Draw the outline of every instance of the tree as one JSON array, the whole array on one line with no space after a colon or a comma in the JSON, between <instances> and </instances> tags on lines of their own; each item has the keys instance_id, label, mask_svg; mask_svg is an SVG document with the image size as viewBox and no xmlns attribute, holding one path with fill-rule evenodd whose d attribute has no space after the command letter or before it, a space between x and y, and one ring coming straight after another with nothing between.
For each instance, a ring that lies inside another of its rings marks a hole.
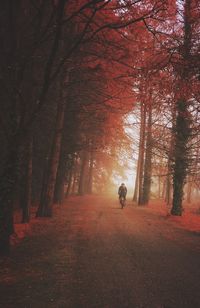
<instances>
[{"instance_id":1,"label":"tree","mask_svg":"<svg viewBox=\"0 0 200 308\"><path fill-rule=\"evenodd\" d=\"M188 166L188 149L187 147L191 132L190 129L191 121L191 117L189 108L190 88L189 83L191 79L194 74L191 69L190 60L192 56L192 37L194 29L192 25L194 21L193 10L195 10L195 1L186 0L184 4L184 17L183 42L181 48L181 54L180 52L181 60L178 71L177 82L178 91L176 98L176 114L175 133L174 160L174 164L173 185L174 189L173 194L173 205L171 211L172 215L182 215L183 208L182 207L183 194L183 190L186 178Z\"/></svg>"}]
</instances>

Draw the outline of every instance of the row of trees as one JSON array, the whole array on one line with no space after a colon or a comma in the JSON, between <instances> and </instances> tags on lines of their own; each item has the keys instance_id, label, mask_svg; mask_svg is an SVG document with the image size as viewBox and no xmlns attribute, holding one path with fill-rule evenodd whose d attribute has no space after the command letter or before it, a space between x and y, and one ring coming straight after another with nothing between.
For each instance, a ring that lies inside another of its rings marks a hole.
<instances>
[{"instance_id":1,"label":"row of trees","mask_svg":"<svg viewBox=\"0 0 200 308\"><path fill-rule=\"evenodd\" d=\"M164 1L138 1L82 0L76 1L62 0L44 1L28 0L10 1L1 1L0 8L1 32L0 30L1 50L0 65L1 69L0 80L0 98L1 102L0 119L1 128L0 137L2 147L0 165L0 251L4 253L9 250L9 239L13 231L13 207L18 201L23 210L23 223L30 220L30 205L32 201L39 201L37 216L51 216L53 201L62 202L66 184L68 193L77 191L81 194L92 191L93 183L99 190L103 179L106 184L111 174L111 167L117 164L118 147L128 142L123 131L122 116L131 110L133 103L130 78L127 73L131 51L128 47L129 40L125 29L139 23L146 24L149 19L156 18L163 13Z\"/></svg>"},{"instance_id":2,"label":"row of trees","mask_svg":"<svg viewBox=\"0 0 200 308\"><path fill-rule=\"evenodd\" d=\"M140 204L145 204L149 202L152 181L162 184L163 190L162 197L165 197L167 203L172 204L171 214L176 215L181 215L183 210L182 204L184 192L184 186L187 181L187 200L190 201L192 188L199 189L199 117L198 113L199 95L199 66L200 62L199 53L200 39L199 35L200 23L199 21L200 9L198 1L187 0L170 6L166 19L162 26L158 25L151 28L154 36L146 41L151 50L146 50L147 56L146 70L141 74L135 91L138 96L140 112L140 135L137 174L133 199Z\"/></svg>"},{"instance_id":3,"label":"row of trees","mask_svg":"<svg viewBox=\"0 0 200 308\"><path fill-rule=\"evenodd\" d=\"M28 222L30 218L30 203L38 203L37 216L51 216L54 202L61 203L68 193L90 193L94 190L99 191L110 185L113 170L122 174L123 166L119 157L129 154L129 139L124 132L123 117L138 108L140 113L140 135L136 187L134 197L140 204L148 203L152 178L157 164L162 165L161 172L166 179L166 191L169 197L173 177L173 201L172 214L181 214L183 187L190 166L194 176L198 161L198 127L194 120L197 116L199 70L198 72L199 32L198 16L199 8L196 0L185 0L184 8L179 2L159 0L87 0L19 1L9 0L0 4L1 31L0 36L2 44L1 51L0 98L1 102L0 119L0 141L2 145L0 164L0 251L4 253L9 250L9 239L13 231L13 210L18 202L22 210L22 222ZM191 142L193 135L197 144L190 153L190 164L188 146ZM179 18L179 11L184 14Z\"/></svg>"}]
</instances>

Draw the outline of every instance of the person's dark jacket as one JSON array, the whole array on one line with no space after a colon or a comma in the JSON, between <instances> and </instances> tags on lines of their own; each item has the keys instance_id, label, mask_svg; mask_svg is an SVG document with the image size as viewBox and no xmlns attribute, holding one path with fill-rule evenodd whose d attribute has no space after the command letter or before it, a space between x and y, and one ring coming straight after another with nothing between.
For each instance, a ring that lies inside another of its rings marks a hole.
<instances>
[{"instance_id":1,"label":"person's dark jacket","mask_svg":"<svg viewBox=\"0 0 200 308\"><path fill-rule=\"evenodd\" d=\"M127 191L127 189L125 185L120 185L119 190L118 188L118 193L119 197L124 196L122 197L126 197Z\"/></svg>"}]
</instances>

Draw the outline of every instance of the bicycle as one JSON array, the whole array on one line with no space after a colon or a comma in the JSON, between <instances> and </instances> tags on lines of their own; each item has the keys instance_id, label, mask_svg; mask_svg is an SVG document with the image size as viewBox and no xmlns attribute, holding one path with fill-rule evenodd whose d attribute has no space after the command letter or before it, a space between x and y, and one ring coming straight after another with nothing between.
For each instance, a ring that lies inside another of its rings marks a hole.
<instances>
[{"instance_id":1,"label":"bicycle","mask_svg":"<svg viewBox=\"0 0 200 308\"><path fill-rule=\"evenodd\" d=\"M119 197L119 201L121 205L122 210L125 206L126 204L126 202L125 195L124 197L123 195Z\"/></svg>"}]
</instances>

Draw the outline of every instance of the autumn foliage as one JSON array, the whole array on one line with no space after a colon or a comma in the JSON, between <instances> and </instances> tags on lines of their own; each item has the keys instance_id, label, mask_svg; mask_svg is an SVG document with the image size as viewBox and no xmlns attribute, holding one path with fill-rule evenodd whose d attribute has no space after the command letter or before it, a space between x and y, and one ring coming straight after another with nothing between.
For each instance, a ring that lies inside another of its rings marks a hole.
<instances>
[{"instance_id":1,"label":"autumn foliage","mask_svg":"<svg viewBox=\"0 0 200 308\"><path fill-rule=\"evenodd\" d=\"M3 253L9 250L9 239L14 230L13 226L13 211L17 208L22 208L22 222L29 222L31 205L37 205L37 217L53 215L53 203L61 203L70 194L100 193L111 190L113 173L124 175L126 160L130 158L134 146L134 156L138 154L137 162L134 199L140 205L147 204L153 194L153 185L159 187L159 197L163 197L172 207L171 214L181 215L185 183L187 182L188 196L199 190L199 136L198 132L199 124L198 106L199 98L199 18L200 10L198 2L194 0L186 0L182 3L171 1L142 0L138 1L83 0L75 1L58 0L52 1L22 1L3 1L0 5L1 33L1 54L0 97L1 101L0 120L0 140L2 145L0 164L0 249ZM133 141L126 133L124 121L130 113L138 123L137 132Z\"/></svg>"}]
</instances>

